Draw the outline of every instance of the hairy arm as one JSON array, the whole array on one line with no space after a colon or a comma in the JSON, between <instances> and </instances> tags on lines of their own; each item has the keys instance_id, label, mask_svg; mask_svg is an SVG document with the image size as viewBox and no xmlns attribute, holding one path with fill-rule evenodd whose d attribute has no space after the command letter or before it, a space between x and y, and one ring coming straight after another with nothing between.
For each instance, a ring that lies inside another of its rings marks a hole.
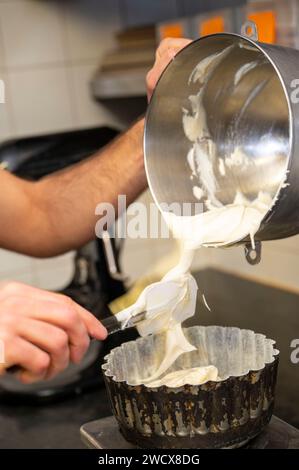
<instances>
[{"instance_id":1,"label":"hairy arm","mask_svg":"<svg viewBox=\"0 0 299 470\"><path fill-rule=\"evenodd\" d=\"M143 159L142 144L144 121L140 120L132 128L92 157L72 167L35 182L24 181L5 171L0 171L0 184L2 199L0 205L0 247L39 257L53 256L81 246L94 238L96 221L95 208L99 202L110 202L117 210L117 199L119 194L125 194L127 198L127 204L131 203L146 187L146 180Z\"/></svg>"},{"instance_id":2,"label":"hairy arm","mask_svg":"<svg viewBox=\"0 0 299 470\"><path fill-rule=\"evenodd\" d=\"M146 180L143 159L143 135L144 121L140 120L128 131L98 153L92 157L79 164L36 182L30 182L22 180L4 171L0 171L0 187L1 191L0 212L0 247L39 257L53 256L81 246L95 237L95 207L102 202L112 203L117 210L117 199L120 194L126 195L128 205L146 188ZM186 39L164 39L156 51L156 60L154 65L147 75L147 86L149 100L161 74L170 61L175 57L176 53L192 41Z\"/></svg>"}]
</instances>

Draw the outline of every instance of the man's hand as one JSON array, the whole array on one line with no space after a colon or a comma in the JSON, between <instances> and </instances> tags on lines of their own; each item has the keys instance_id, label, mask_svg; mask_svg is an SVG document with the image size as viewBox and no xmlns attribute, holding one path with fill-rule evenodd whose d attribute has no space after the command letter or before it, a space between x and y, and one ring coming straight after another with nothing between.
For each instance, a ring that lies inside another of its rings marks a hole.
<instances>
[{"instance_id":1,"label":"man's hand","mask_svg":"<svg viewBox=\"0 0 299 470\"><path fill-rule=\"evenodd\" d=\"M180 39L171 38L167 38L162 41L156 52L156 60L154 65L147 75L147 81L148 99L150 100L154 89L161 75L171 60L173 60L176 54L182 49L192 42L190 39L178 38Z\"/></svg>"},{"instance_id":2,"label":"man's hand","mask_svg":"<svg viewBox=\"0 0 299 470\"><path fill-rule=\"evenodd\" d=\"M22 369L17 375L22 382L27 383L51 378L66 368L70 362L79 363L87 350L90 342L90 336L99 340L104 340L107 335L107 331L93 315L67 297L14 282L0 283L0 340L3 344L5 364L0 364L0 374L5 373L6 369L12 366L18 366Z\"/></svg>"}]
</instances>

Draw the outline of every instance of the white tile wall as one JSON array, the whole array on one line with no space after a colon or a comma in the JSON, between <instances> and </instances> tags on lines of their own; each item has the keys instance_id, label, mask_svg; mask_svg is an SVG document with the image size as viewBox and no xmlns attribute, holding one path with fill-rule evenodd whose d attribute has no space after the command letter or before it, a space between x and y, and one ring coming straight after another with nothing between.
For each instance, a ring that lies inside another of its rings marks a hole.
<instances>
[{"instance_id":1,"label":"white tile wall","mask_svg":"<svg viewBox=\"0 0 299 470\"><path fill-rule=\"evenodd\" d=\"M5 98L5 102L0 102L0 142L10 138L14 135L13 117L12 110L11 91L7 73L4 69L0 69L0 79L4 82Z\"/></svg>"},{"instance_id":2,"label":"white tile wall","mask_svg":"<svg viewBox=\"0 0 299 470\"><path fill-rule=\"evenodd\" d=\"M31 258L27 256L20 255L1 249L0 252L0 275L2 278L7 274L25 273L26 271L30 270L31 264Z\"/></svg>"},{"instance_id":3,"label":"white tile wall","mask_svg":"<svg viewBox=\"0 0 299 470\"><path fill-rule=\"evenodd\" d=\"M69 88L66 70L64 67L52 67L44 69L24 69L11 72L8 73L9 81L11 89L13 116L15 124L15 136L21 136L32 135L34 130L35 133L40 134L73 128L74 124L74 118L71 105Z\"/></svg>"},{"instance_id":4,"label":"white tile wall","mask_svg":"<svg viewBox=\"0 0 299 470\"><path fill-rule=\"evenodd\" d=\"M104 125L115 125L116 119L114 115L102 104L90 100L90 82L93 75L98 67L98 63L94 64L87 64L74 65L69 67L68 71L71 83L72 83L74 95L74 100L73 104L74 108L74 122L76 127L80 128L90 126L90 127L103 124Z\"/></svg>"},{"instance_id":5,"label":"white tile wall","mask_svg":"<svg viewBox=\"0 0 299 470\"><path fill-rule=\"evenodd\" d=\"M118 0L75 0L38 2L34 0L11 0L0 2L0 72L5 75L7 86L12 90L8 106L1 110L1 121L0 142L11 136L24 136L41 134L47 132L100 125L118 123L116 117L102 105L95 103L90 93L90 81L103 56L114 44L114 32L120 28Z\"/></svg>"},{"instance_id":6,"label":"white tile wall","mask_svg":"<svg viewBox=\"0 0 299 470\"><path fill-rule=\"evenodd\" d=\"M2 30L0 27L0 68L1 68L5 66L5 61L4 44ZM1 5L1 1L0 3Z\"/></svg>"},{"instance_id":7,"label":"white tile wall","mask_svg":"<svg viewBox=\"0 0 299 470\"><path fill-rule=\"evenodd\" d=\"M129 277L132 283L145 275L150 275L154 272L158 271L161 276L166 272L171 263L175 263L177 256L176 244L174 240L141 238L143 239L136 239L126 238L124 245L124 249L122 255L121 264L124 271ZM142 202L146 207L149 212L150 203L153 203L153 200L148 189L136 202Z\"/></svg>"},{"instance_id":8,"label":"white tile wall","mask_svg":"<svg viewBox=\"0 0 299 470\"><path fill-rule=\"evenodd\" d=\"M98 61L102 56L104 51L112 47L114 43L113 36L111 32L120 27L120 19L119 4L118 0L73 0L67 3L65 10L65 24L66 38L68 49L68 59L73 62L84 61Z\"/></svg>"},{"instance_id":9,"label":"white tile wall","mask_svg":"<svg viewBox=\"0 0 299 470\"><path fill-rule=\"evenodd\" d=\"M65 287L69 284L72 279L74 272L74 266L73 264L74 254L75 253L71 252L61 256L45 260L31 260L31 271L33 279L34 285L37 287L50 290L57 290L61 289Z\"/></svg>"},{"instance_id":10,"label":"white tile wall","mask_svg":"<svg viewBox=\"0 0 299 470\"><path fill-rule=\"evenodd\" d=\"M39 66L42 64L53 63L57 62L61 63L66 59L63 44L63 19L58 6L53 2L42 2L13 0L8 2L4 2L0 4L0 18L5 56L5 65L8 67L20 67L24 66L29 67L34 65Z\"/></svg>"},{"instance_id":11,"label":"white tile wall","mask_svg":"<svg viewBox=\"0 0 299 470\"><path fill-rule=\"evenodd\" d=\"M13 279L14 281L28 285L36 286L34 276L30 270L25 271L27 272L20 272L18 271L13 274L8 273L5 275L0 275L0 281L10 281Z\"/></svg>"}]
</instances>

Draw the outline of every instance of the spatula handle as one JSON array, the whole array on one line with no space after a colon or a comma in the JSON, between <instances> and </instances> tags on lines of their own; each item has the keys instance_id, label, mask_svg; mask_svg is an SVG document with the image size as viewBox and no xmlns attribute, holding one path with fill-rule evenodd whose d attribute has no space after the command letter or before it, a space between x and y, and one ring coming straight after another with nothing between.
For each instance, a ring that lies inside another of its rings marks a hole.
<instances>
[{"instance_id":1,"label":"spatula handle","mask_svg":"<svg viewBox=\"0 0 299 470\"><path fill-rule=\"evenodd\" d=\"M115 315L112 315L102 320L101 321L102 325L107 329L108 335L118 332L122 329L121 326L121 324L117 319Z\"/></svg>"}]
</instances>

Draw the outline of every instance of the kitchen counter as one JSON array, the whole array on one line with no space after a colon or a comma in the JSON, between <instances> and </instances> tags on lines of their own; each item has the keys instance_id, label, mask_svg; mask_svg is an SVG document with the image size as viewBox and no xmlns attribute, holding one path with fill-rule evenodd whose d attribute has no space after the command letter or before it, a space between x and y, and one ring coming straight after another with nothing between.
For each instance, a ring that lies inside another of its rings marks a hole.
<instances>
[{"instance_id":1,"label":"kitchen counter","mask_svg":"<svg viewBox=\"0 0 299 470\"><path fill-rule=\"evenodd\" d=\"M298 396L299 390L299 364L292 364L290 360L290 343L299 331L299 317L298 313L299 295L240 278L214 270L206 270L195 274L201 289L204 292L212 311L208 312L200 303L196 316L195 321L204 325L213 324L231 325L253 329L275 339L281 352L279 370L275 414L298 428L299 416ZM80 438L80 428L83 424L103 418L111 414L110 408L105 389L101 389L57 403L33 406L0 404L0 448L84 448Z\"/></svg>"},{"instance_id":2,"label":"kitchen counter","mask_svg":"<svg viewBox=\"0 0 299 470\"><path fill-rule=\"evenodd\" d=\"M52 448L63 449L86 448L82 442L80 436L80 427L85 423L111 414L110 407L105 389L101 389L57 403L44 405L21 406L11 405L0 405L0 448L4 448L8 449L17 448L23 449L28 448L33 448L48 449Z\"/></svg>"}]
</instances>

